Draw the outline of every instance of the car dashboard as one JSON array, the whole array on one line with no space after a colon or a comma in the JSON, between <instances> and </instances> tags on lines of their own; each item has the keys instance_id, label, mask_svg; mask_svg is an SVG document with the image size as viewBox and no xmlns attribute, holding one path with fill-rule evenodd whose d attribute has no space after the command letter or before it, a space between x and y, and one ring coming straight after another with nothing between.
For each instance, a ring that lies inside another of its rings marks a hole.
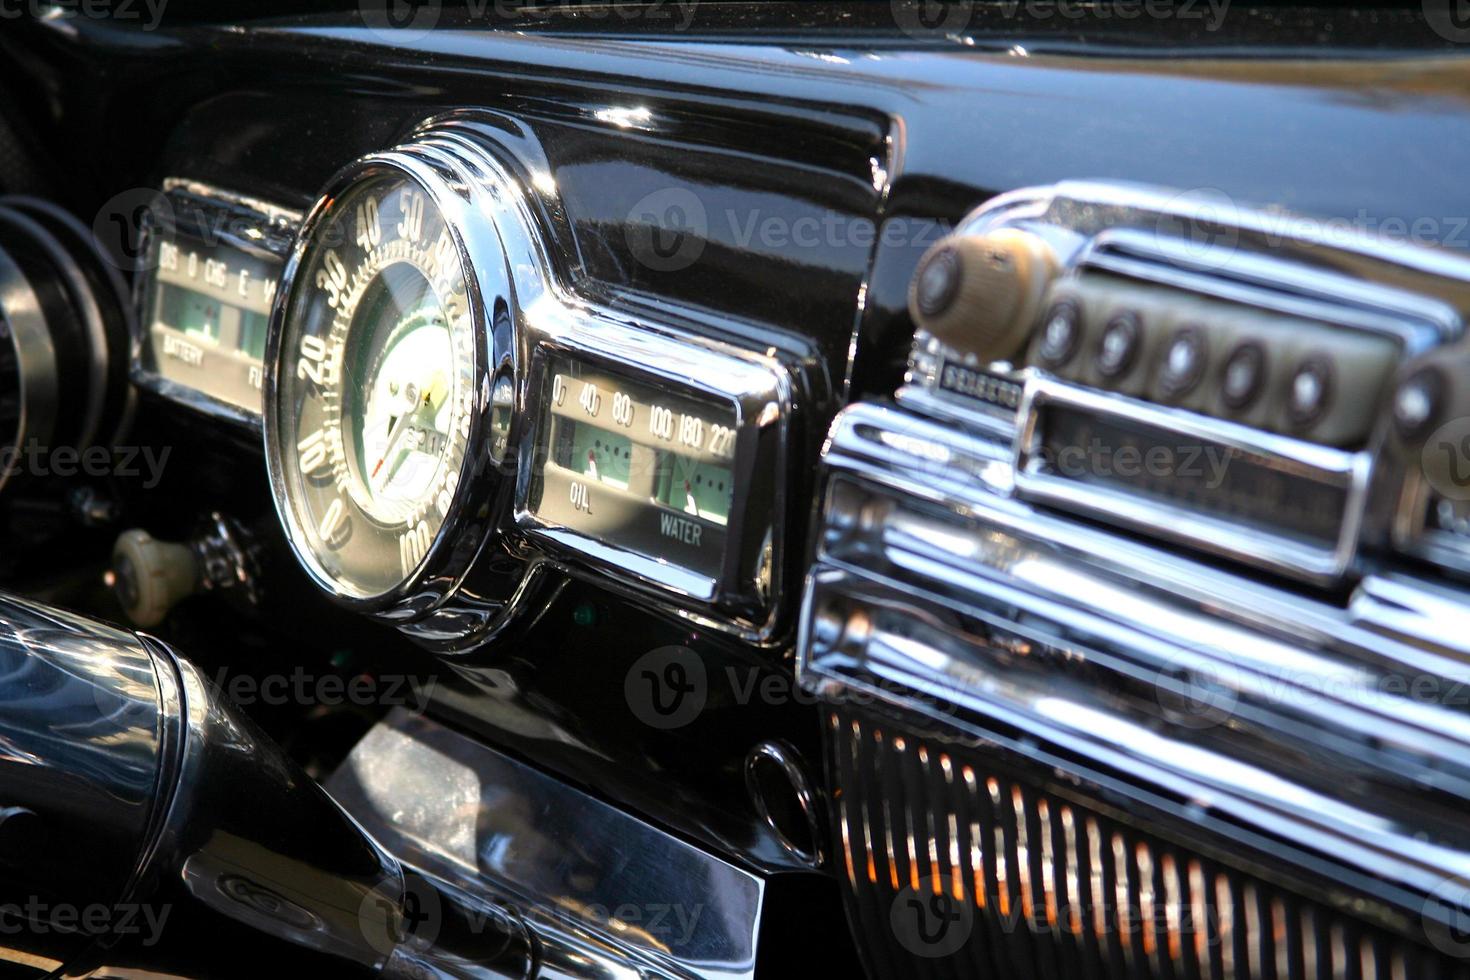
<instances>
[{"instance_id":1,"label":"car dashboard","mask_svg":"<svg viewBox=\"0 0 1470 980\"><path fill-rule=\"evenodd\" d=\"M47 5L0 36L0 396L0 861L14 872L0 896L0 972L17 976L254 976L283 964L333 975L449 977L1455 977L1467 974L1470 624L1470 268L1466 32L1441 5L1371 8L895 3L889 4L320 4L100 14Z\"/></svg>"}]
</instances>

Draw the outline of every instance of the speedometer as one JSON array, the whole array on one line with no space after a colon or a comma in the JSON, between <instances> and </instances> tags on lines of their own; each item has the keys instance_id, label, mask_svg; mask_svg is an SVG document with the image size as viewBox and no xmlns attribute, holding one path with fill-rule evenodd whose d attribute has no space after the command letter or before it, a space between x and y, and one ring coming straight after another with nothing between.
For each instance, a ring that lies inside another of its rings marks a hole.
<instances>
[{"instance_id":1,"label":"speedometer","mask_svg":"<svg viewBox=\"0 0 1470 980\"><path fill-rule=\"evenodd\" d=\"M361 162L339 178L309 216L298 238L272 328L265 416L267 456L278 508L298 557L320 586L346 603L389 613L430 579L453 573L441 556L457 548L450 525L474 519L464 506L474 483L504 452L510 413L495 411L491 390L507 388L508 355L496 356L495 317L467 256L465 219L475 211L464 184L411 157L390 153Z\"/></svg>"}]
</instances>

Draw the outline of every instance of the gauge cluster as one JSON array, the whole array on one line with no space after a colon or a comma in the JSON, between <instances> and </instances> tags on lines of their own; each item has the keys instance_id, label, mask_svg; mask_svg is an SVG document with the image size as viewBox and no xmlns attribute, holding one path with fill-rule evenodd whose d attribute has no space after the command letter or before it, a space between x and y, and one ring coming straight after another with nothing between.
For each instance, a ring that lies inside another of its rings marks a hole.
<instances>
[{"instance_id":1,"label":"gauge cluster","mask_svg":"<svg viewBox=\"0 0 1470 980\"><path fill-rule=\"evenodd\" d=\"M541 393L528 441L533 448L518 497L518 523L546 549L597 565L608 578L634 587L647 586L708 608L726 622L759 633L779 586L782 533L782 480L789 387L781 369L755 353L712 349L646 332L587 330L537 345L536 386Z\"/></svg>"},{"instance_id":2,"label":"gauge cluster","mask_svg":"<svg viewBox=\"0 0 1470 980\"><path fill-rule=\"evenodd\" d=\"M265 351L271 313L286 253L301 216L297 212L200 183L175 178L165 181L163 193L146 207L145 275L138 278L137 299L140 328L133 364L133 379L143 387L241 423L258 426L261 415Z\"/></svg>"},{"instance_id":3,"label":"gauge cluster","mask_svg":"<svg viewBox=\"0 0 1470 980\"><path fill-rule=\"evenodd\" d=\"M344 606L395 624L438 649L456 651L482 644L534 600L536 582L568 574L583 576L682 618L756 642L772 640L780 623L789 421L799 359L768 345L749 350L712 330L587 299L570 286L555 223L556 205L494 138L462 118L420 128L408 142L351 163L330 180L306 215L176 179L149 240L151 272L139 286L140 333L135 376L152 390L205 411L261 426L271 491L291 550L320 590ZM230 214L232 234L210 234L209 210ZM481 558L492 549L511 561Z\"/></svg>"},{"instance_id":4,"label":"gauge cluster","mask_svg":"<svg viewBox=\"0 0 1470 980\"><path fill-rule=\"evenodd\" d=\"M543 408L542 439L528 501L528 512L537 518L657 559L674 559L673 563L714 580L723 565L735 480L733 466L738 420L733 407L705 403L609 373L568 357L557 357L548 362L552 395Z\"/></svg>"}]
</instances>

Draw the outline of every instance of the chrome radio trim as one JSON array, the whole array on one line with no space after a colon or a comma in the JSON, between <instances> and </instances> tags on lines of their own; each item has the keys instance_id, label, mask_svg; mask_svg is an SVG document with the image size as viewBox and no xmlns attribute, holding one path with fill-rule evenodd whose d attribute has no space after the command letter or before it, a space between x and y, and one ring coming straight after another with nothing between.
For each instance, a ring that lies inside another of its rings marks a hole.
<instances>
[{"instance_id":1,"label":"chrome radio trim","mask_svg":"<svg viewBox=\"0 0 1470 980\"><path fill-rule=\"evenodd\" d=\"M1066 181L999 194L959 221L954 233L974 236L1000 228L1019 228L1049 242L1058 258L1058 276L1076 275L1084 266L1223 300L1393 337L1407 357L1465 334L1460 310L1470 306L1470 261L1450 253L1338 227L1335 223L1241 207L1206 190L1172 192L1109 181ZM1004 406L986 406L943 389L939 380L948 362L1020 383L1020 368L1006 361L985 362L949 349L921 330L916 332L897 401L943 416L1008 426L1014 415ZM1225 230L1225 242L1191 243L1170 232L1171 222L1188 223L1195 235L1202 227ZM1416 290L1378 280L1391 270L1424 276ZM1461 293L1445 287L1460 283Z\"/></svg>"},{"instance_id":2,"label":"chrome radio trim","mask_svg":"<svg viewBox=\"0 0 1470 980\"><path fill-rule=\"evenodd\" d=\"M1182 269L1229 272L1211 281L1250 283L1282 294L1338 302L1406 316L1432 329L1441 343L1463 335L1464 323L1456 293L1442 291L1446 283L1470 283L1470 261L1454 253L1374 235L1333 222L1237 205L1222 193L1203 188L1173 192L1148 186L1106 181L1065 181L1049 186L1023 189L998 195L965 217L956 231L976 233L1004 226L1018 226L1041 235L1055 247L1065 267L1096 251L1089 243L1125 242L1155 258L1165 258ZM1175 220L1189 222L1195 235L1202 225L1224 229L1223 242L1188 246L1167 224ZM1426 276L1424 288L1410 290L1374 280L1389 267ZM1412 327L1384 326L1408 339L1418 333Z\"/></svg>"},{"instance_id":3,"label":"chrome radio trim","mask_svg":"<svg viewBox=\"0 0 1470 980\"><path fill-rule=\"evenodd\" d=\"M1333 581L1353 566L1364 516L1372 469L1372 454L1367 451L1347 452L1171 407L1150 404L1120 395L1087 389L1034 372L1027 372L1013 447L1014 482L1018 497L1070 508L1265 569L1293 574L1324 583ZM1042 470L1040 412L1047 405L1067 406L1100 418L1113 418L1225 447L1229 450L1269 460L1288 469L1309 468L1347 494L1337 539L1331 548L1316 548L1267 531L1119 490L1086 484Z\"/></svg>"},{"instance_id":4,"label":"chrome radio trim","mask_svg":"<svg viewBox=\"0 0 1470 980\"><path fill-rule=\"evenodd\" d=\"M1000 194L968 214L955 226L955 234L982 234L1005 226L1034 233L1054 249L1063 277L1088 267L1233 302L1393 337L1407 357L1462 336L1466 328L1459 309L1470 307L1470 261L1449 252L1401 242L1297 216L1241 207L1206 189L1173 193L1152 187L1105 181L1067 181ZM1005 380L1020 383L1018 367L1007 362L982 363L972 355L957 355L921 330L916 332L903 387L896 394L897 400L938 415L996 426L1012 423L1012 413L1004 406L987 406L944 390L939 381L946 362L993 372ZM1223 240L1203 245L1186 241L1170 231L1173 223L1185 223L1197 234L1202 225L1224 230ZM1377 280L1392 271L1423 277L1415 290ZM1461 284L1459 293L1446 287Z\"/></svg>"},{"instance_id":5,"label":"chrome radio trim","mask_svg":"<svg viewBox=\"0 0 1470 980\"><path fill-rule=\"evenodd\" d=\"M285 267L292 242L305 214L301 211L222 188L194 179L176 176L163 178L161 193L167 198L193 199L227 212L244 223L237 235L234 222L210 232L220 243L258 258L268 258ZM157 268L152 264L135 277L132 294L135 330L130 357L130 378L135 386L199 413L260 434L263 414L243 408L143 367L142 356L151 326L144 318L156 283ZM158 216L153 208L145 209L140 241L144 254L151 255ZM278 248L264 244L279 239ZM202 237L194 231L184 231L193 237Z\"/></svg>"},{"instance_id":6,"label":"chrome radio trim","mask_svg":"<svg viewBox=\"0 0 1470 980\"><path fill-rule=\"evenodd\" d=\"M1411 356L1458 337L1464 328L1454 311L1443 303L1399 289L1329 273L1289 261L1243 252L1230 254L1228 277L1190 253L1189 246L1166 236L1130 228L1110 228L1090 238L1075 259L1075 267L1095 269L1305 319L1314 320L1393 339L1403 352Z\"/></svg>"},{"instance_id":7,"label":"chrome radio trim","mask_svg":"<svg viewBox=\"0 0 1470 980\"><path fill-rule=\"evenodd\" d=\"M977 462L981 471L1005 470L1005 461L983 462L985 436L888 407L858 403L837 417L824 458L825 515L799 621L798 672L803 685L831 700L859 697L1005 748L1172 816L1327 873L1343 885L1412 914L1447 922L1464 913L1449 886L1470 876L1470 843L1461 818L1470 796L1470 718L1462 700L1470 691L1464 630L1470 592L1404 575L1369 575L1345 605L1276 587L1029 504L1008 494L1003 473L980 479L961 460ZM893 615L913 627L888 643L882 615ZM1197 703L1219 716L1180 711Z\"/></svg>"},{"instance_id":8,"label":"chrome radio trim","mask_svg":"<svg viewBox=\"0 0 1470 980\"><path fill-rule=\"evenodd\" d=\"M1441 567L1470 575L1470 542L1451 531L1428 525L1428 518L1435 491L1426 478L1422 469L1411 469L1407 474L1399 499L1390 517L1389 536L1393 547L1405 554L1423 559Z\"/></svg>"},{"instance_id":9,"label":"chrome radio trim","mask_svg":"<svg viewBox=\"0 0 1470 980\"><path fill-rule=\"evenodd\" d=\"M1465 342L1464 310L1470 310L1470 259L1454 252L1373 234L1342 221L1315 219L1266 208L1243 207L1210 188L1179 191L1109 181L1067 181L1000 194L969 213L956 226L956 234L982 234L1004 228L1024 231L1048 243L1057 258L1059 283L1089 270L1196 296L1394 340L1402 362L1445 344ZM1317 585L1340 583L1354 568L1359 548L1389 544L1397 551L1461 573L1470 572L1470 549L1449 535L1421 528L1424 482L1417 473L1399 473L1380 463L1391 439L1386 425L1371 430L1364 445L1327 460L1327 468L1351 481L1349 515L1333 548L1303 547L1281 535L1140 498L1123 491L1083 490L1038 478L1018 453L1017 480L1024 495L1068 506ZM916 330L904 382L894 396L898 404L922 414L955 422L1005 440L1027 438L1029 369L1020 363L990 361L950 348L921 329ZM1208 427L1212 437L1278 454L1285 461L1315 457L1316 444L1242 427L1230 420L1180 412L1170 424ZM1173 410L1130 399L1128 413L1159 418ZM1110 392L1099 391L1100 406L1117 407ZM957 386L946 381L954 369L968 373ZM986 374L986 391L974 390Z\"/></svg>"}]
</instances>

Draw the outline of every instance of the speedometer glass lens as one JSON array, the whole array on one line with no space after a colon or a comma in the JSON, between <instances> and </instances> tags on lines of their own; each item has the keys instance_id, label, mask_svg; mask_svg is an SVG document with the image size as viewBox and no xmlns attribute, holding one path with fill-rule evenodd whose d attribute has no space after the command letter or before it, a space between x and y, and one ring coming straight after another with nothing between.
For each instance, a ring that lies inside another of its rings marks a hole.
<instances>
[{"instance_id":1,"label":"speedometer glass lens","mask_svg":"<svg viewBox=\"0 0 1470 980\"><path fill-rule=\"evenodd\" d=\"M390 593L412 577L452 511L467 452L476 377L475 334L462 262L445 218L423 187L407 176L370 176L351 186L314 225L295 274L281 330L273 420L278 469L295 541L309 567L335 591L361 600Z\"/></svg>"}]
</instances>

